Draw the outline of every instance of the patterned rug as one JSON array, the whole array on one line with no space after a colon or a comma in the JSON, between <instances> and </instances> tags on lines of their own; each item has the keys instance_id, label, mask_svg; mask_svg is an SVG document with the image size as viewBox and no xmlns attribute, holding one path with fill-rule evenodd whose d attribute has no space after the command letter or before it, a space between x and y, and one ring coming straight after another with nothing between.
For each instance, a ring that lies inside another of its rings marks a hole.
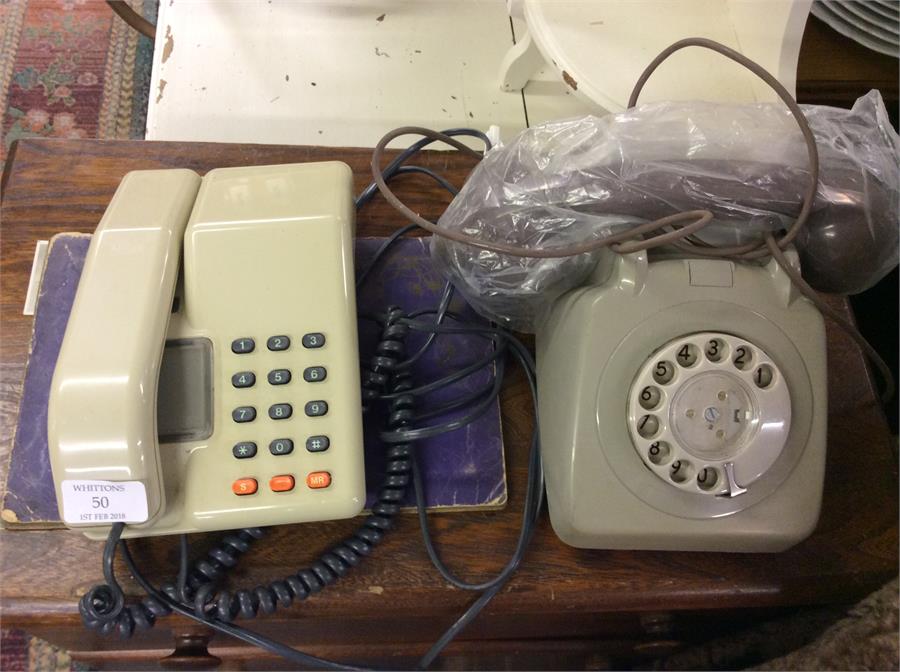
<instances>
[{"instance_id":1,"label":"patterned rug","mask_svg":"<svg viewBox=\"0 0 900 672\"><path fill-rule=\"evenodd\" d=\"M152 41L136 32L117 17L102 0L0 0L0 108L3 112L0 160L5 157L12 142L23 137L103 138L108 139L144 138L153 46ZM131 0L130 4L151 21L156 21L156 0Z\"/></svg>"},{"instance_id":2,"label":"patterned rug","mask_svg":"<svg viewBox=\"0 0 900 672\"><path fill-rule=\"evenodd\" d=\"M153 43L116 17L103 0L0 0L0 108L2 115L0 162L5 160L11 143L20 138L37 137L125 139L144 138L153 49ZM76 669L67 653L21 631L3 630L0 634L0 670L5 672L44 671L64 671ZM157 0L129 0L129 4L155 24Z\"/></svg>"}]
</instances>

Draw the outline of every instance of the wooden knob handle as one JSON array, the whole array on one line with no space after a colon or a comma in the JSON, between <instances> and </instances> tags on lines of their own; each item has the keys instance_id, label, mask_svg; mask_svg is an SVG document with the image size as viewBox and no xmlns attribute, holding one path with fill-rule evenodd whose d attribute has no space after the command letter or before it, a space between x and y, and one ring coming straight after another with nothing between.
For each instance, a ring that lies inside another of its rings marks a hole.
<instances>
[{"instance_id":1,"label":"wooden knob handle","mask_svg":"<svg viewBox=\"0 0 900 672\"><path fill-rule=\"evenodd\" d=\"M205 670L217 668L222 663L221 659L209 653L207 648L212 635L193 633L175 634L175 650L169 655L160 660L160 665L163 669L178 670Z\"/></svg>"}]
</instances>

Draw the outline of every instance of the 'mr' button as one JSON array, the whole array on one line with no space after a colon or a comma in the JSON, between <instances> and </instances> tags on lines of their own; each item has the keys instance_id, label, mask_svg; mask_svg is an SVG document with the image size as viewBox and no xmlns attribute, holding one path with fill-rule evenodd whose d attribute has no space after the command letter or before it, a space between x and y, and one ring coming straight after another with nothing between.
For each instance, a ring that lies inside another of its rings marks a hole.
<instances>
[{"instance_id":1,"label":"'mr' button","mask_svg":"<svg viewBox=\"0 0 900 672\"><path fill-rule=\"evenodd\" d=\"M312 472L307 476L306 481L309 488L314 489L319 489L328 487L331 482L331 476L329 472L323 471Z\"/></svg>"}]
</instances>

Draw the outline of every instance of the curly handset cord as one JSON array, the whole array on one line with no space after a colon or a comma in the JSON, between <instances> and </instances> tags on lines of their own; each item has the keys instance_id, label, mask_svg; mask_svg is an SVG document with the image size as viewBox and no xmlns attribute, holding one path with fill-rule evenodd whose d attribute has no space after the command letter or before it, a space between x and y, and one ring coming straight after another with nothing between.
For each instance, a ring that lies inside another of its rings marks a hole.
<instances>
[{"instance_id":1,"label":"curly handset cord","mask_svg":"<svg viewBox=\"0 0 900 672\"><path fill-rule=\"evenodd\" d=\"M701 47L719 53L750 70L772 88L788 108L800 129L807 149L809 168L809 181L804 191L800 213L784 234L777 238L771 233L765 233L761 239L741 245L719 247L691 240L691 236L713 222L713 213L708 210L695 210L682 212L631 227L600 239L575 244L544 248L536 248L482 239L460 231L444 228L413 211L396 196L388 185L381 168L383 156L388 144L399 136L414 134L441 141L468 155L481 159L478 154L454 138L430 129L412 126L395 129L384 136L374 148L371 165L374 181L386 200L408 220L435 235L455 242L505 255L533 258L562 258L596 251L606 247L623 254L671 244L691 255L746 261L771 256L781 266L800 292L829 317L858 344L876 367L883 382L881 398L885 403L893 397L895 386L890 368L852 323L839 314L812 289L791 266L783 251L796 237L807 223L817 190L819 174L819 157L814 135L800 107L780 82L760 65L737 51L710 39L697 37L680 40L662 51L644 70L636 82L628 101L628 107L633 109L646 82L659 65L677 51L689 47Z\"/></svg>"}]
</instances>

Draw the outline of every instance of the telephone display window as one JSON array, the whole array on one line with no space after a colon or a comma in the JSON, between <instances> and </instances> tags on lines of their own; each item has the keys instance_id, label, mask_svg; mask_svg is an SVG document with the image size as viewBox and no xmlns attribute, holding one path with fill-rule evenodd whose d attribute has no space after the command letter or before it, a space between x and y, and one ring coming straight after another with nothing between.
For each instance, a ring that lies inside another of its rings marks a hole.
<instances>
[{"instance_id":1,"label":"telephone display window","mask_svg":"<svg viewBox=\"0 0 900 672\"><path fill-rule=\"evenodd\" d=\"M171 340L166 342L160 368L157 407L157 429L160 443L177 443L203 440L211 436L213 428L212 389L212 343L204 338Z\"/></svg>"}]
</instances>

